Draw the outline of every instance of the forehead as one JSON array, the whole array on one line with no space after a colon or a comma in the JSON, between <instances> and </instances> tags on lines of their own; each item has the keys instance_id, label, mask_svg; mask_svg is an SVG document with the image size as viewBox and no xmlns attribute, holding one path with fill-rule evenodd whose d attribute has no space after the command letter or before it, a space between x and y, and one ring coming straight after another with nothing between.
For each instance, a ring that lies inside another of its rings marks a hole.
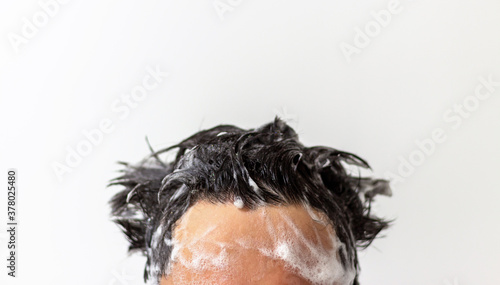
<instances>
[{"instance_id":1,"label":"forehead","mask_svg":"<svg viewBox=\"0 0 500 285\"><path fill-rule=\"evenodd\" d=\"M264 206L251 210L238 208L232 204L214 204L206 202L199 202L190 208L176 224L173 235L173 247L167 277L162 280L162 284L280 284L351 284L347 280L352 277L350 273L344 271L339 261L338 251L341 246L329 221L324 213L299 205L275 206Z\"/></svg>"}]
</instances>

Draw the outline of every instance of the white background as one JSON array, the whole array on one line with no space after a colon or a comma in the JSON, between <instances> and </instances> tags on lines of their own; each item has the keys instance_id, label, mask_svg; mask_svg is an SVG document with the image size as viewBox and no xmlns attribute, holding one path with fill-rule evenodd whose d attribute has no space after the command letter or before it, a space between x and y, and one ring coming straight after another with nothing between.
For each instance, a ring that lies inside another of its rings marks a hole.
<instances>
[{"instance_id":1,"label":"white background","mask_svg":"<svg viewBox=\"0 0 500 285\"><path fill-rule=\"evenodd\" d=\"M401 160L412 158L419 164L395 185L393 198L379 198L375 210L383 217L396 219L394 226L359 256L362 268L360 279L362 285L499 285L500 245L499 210L500 190L500 87L496 86L488 99L476 100L459 125L442 116L459 116L452 111L455 104L472 103L479 77L500 81L500 2L493 0L463 1L398 1L399 9L383 27L375 26L367 46L347 58L340 47L342 43L353 45L358 32L375 23L372 13L388 8L389 1L330 1L224 0L232 9L219 14L211 1L67 1L42 24L44 11L37 1L2 1L0 9L0 168L1 172L0 221L6 221L6 172L11 166L18 169L19 234L18 279L6 278L7 236L3 229L0 235L0 284L141 284L145 258L137 256L126 257L127 242L109 218L108 200L118 189L105 187L109 180L117 176L120 168L116 161L136 162L149 152L145 140L146 135L155 149L171 145L199 130L227 123L246 128L257 127L270 121L278 114L288 120L306 145L326 145L358 154L370 162L376 175L400 174ZM87 140L83 132L97 129L102 119L111 121L113 128L68 172L56 176L53 165L64 164L69 152ZM149 66L170 74L126 113L115 111L111 105L125 106L121 96L141 85ZM426 141L440 128L447 140L435 144L435 149L423 158L415 141ZM33 16L39 17L37 31L23 36L24 18L33 23ZM13 33L25 39L20 45L12 44Z\"/></svg>"}]
</instances>

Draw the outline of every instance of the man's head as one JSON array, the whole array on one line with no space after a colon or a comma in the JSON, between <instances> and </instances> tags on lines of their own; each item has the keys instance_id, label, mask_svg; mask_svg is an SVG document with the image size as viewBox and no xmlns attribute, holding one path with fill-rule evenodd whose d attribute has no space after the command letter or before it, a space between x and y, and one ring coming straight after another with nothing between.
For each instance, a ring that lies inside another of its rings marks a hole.
<instances>
[{"instance_id":1,"label":"man's head","mask_svg":"<svg viewBox=\"0 0 500 285\"><path fill-rule=\"evenodd\" d=\"M350 166L369 168L368 164L356 155L321 146L311 147L303 146L292 128L277 118L273 122L256 129L245 130L234 126L222 125L197 133L176 145L154 153L137 165L126 164L125 173L112 182L126 187L111 200L113 216L130 241L129 251L139 251L148 257L144 277L152 284L318 284L348 285L357 283L358 268L357 247L367 247L381 230L388 226L387 222L370 215L370 203L376 194L391 194L387 181L350 175L346 168ZM176 157L171 161L162 161L158 155L177 149Z\"/></svg>"}]
</instances>

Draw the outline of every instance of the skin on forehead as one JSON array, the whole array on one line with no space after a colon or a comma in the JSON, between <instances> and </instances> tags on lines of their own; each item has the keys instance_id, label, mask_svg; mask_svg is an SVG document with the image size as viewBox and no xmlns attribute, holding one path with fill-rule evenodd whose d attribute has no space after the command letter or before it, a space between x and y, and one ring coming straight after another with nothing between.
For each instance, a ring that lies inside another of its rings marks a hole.
<instances>
[{"instance_id":1,"label":"skin on forehead","mask_svg":"<svg viewBox=\"0 0 500 285\"><path fill-rule=\"evenodd\" d=\"M173 235L173 250L167 274L162 277L160 285L181 284L328 284L340 285L345 283L331 280L326 283L311 280L310 276L325 274L326 270L332 272L332 265L339 267L335 276L345 276L338 261L337 251L339 244L328 218L321 212L299 205L262 206L252 210L239 208L232 204L217 204L201 201L192 206L176 224Z\"/></svg>"}]
</instances>

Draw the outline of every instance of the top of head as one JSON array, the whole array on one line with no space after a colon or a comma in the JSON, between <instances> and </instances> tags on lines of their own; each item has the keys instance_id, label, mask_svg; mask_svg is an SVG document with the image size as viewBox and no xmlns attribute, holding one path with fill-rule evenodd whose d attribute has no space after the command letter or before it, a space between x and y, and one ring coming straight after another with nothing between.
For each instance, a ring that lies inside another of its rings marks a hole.
<instances>
[{"instance_id":1,"label":"top of head","mask_svg":"<svg viewBox=\"0 0 500 285\"><path fill-rule=\"evenodd\" d=\"M225 204L234 205L236 209L256 210L263 206L294 205L303 205L323 213L329 220L337 237L344 246L339 251L340 263L346 271L353 269L357 275L358 267L356 248L369 245L379 232L389 225L386 221L370 215L369 210L373 197L378 194L390 194L388 181L350 174L347 167L370 168L364 160L353 154L322 146L306 147L299 142L297 133L277 117L275 121L256 129L245 130L234 126L223 125L199 132L178 144L154 153L138 165L126 165L125 174L117 178L113 183L126 187L111 200L113 215L131 242L130 251L140 251L148 257L144 277L156 284L167 271L174 248L173 232L177 221L192 207L202 200L220 205ZM162 153L176 149L177 153L174 161L165 161L158 158ZM352 284L357 284L356 277Z\"/></svg>"}]
</instances>

